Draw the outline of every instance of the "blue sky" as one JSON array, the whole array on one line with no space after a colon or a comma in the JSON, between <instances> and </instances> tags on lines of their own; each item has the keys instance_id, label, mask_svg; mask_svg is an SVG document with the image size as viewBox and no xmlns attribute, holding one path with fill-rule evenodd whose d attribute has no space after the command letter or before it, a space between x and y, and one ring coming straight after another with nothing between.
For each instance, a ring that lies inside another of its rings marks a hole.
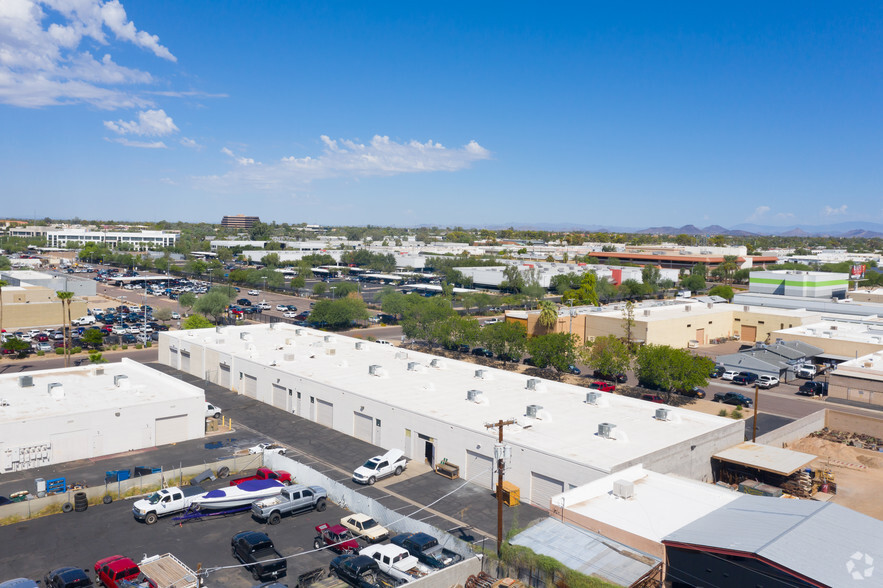
<instances>
[{"instance_id":1,"label":"blue sky","mask_svg":"<svg viewBox=\"0 0 883 588\"><path fill-rule=\"evenodd\" d=\"M671 3L323 2L209 2L197 1L1 0L0 9L0 216L220 222L222 215L243 213L282 223L488 225L547 223L639 227L662 225L815 225L849 221L883 222L883 114L883 5L872 3Z\"/></svg>"}]
</instances>

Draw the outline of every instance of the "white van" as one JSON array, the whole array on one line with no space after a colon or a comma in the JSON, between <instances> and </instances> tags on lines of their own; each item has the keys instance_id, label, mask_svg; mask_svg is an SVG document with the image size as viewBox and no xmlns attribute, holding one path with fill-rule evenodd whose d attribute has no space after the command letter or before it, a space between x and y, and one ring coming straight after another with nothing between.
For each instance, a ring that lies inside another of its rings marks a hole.
<instances>
[{"instance_id":1,"label":"white van","mask_svg":"<svg viewBox=\"0 0 883 588\"><path fill-rule=\"evenodd\" d=\"M77 319L72 320L71 322L73 325L82 326L95 324L96 320L94 316L88 315L89 316L84 316Z\"/></svg>"},{"instance_id":2,"label":"white van","mask_svg":"<svg viewBox=\"0 0 883 588\"><path fill-rule=\"evenodd\" d=\"M206 401L205 406L205 418L220 418L222 413L222 409Z\"/></svg>"}]
</instances>

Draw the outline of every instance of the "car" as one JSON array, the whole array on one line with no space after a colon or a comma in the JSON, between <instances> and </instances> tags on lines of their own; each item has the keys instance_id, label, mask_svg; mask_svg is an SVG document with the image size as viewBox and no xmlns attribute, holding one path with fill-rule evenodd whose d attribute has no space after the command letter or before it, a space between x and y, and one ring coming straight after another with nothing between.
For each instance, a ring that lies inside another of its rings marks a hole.
<instances>
[{"instance_id":1,"label":"car","mask_svg":"<svg viewBox=\"0 0 883 588\"><path fill-rule=\"evenodd\" d=\"M53 349L53 345L47 342L41 342L43 343L38 343L35 347L37 351L47 352L51 352Z\"/></svg>"},{"instance_id":2,"label":"car","mask_svg":"<svg viewBox=\"0 0 883 588\"><path fill-rule=\"evenodd\" d=\"M570 374L575 375L579 375L581 374L581 370L577 367L573 365L568 365L567 370Z\"/></svg>"},{"instance_id":3,"label":"car","mask_svg":"<svg viewBox=\"0 0 883 588\"><path fill-rule=\"evenodd\" d=\"M756 383L761 388L767 389L778 386L780 382L778 378L774 376L768 375L760 375Z\"/></svg>"},{"instance_id":4,"label":"car","mask_svg":"<svg viewBox=\"0 0 883 588\"><path fill-rule=\"evenodd\" d=\"M255 580L262 581L271 578L275 579L286 575L287 569L287 561L276 549L272 541L265 532L254 531L244 531L232 536L231 545L233 556L245 566L252 574Z\"/></svg>"},{"instance_id":5,"label":"car","mask_svg":"<svg viewBox=\"0 0 883 588\"><path fill-rule=\"evenodd\" d=\"M337 525L329 526L326 522L315 527L318 534L315 538L313 546L316 551L325 547L340 554L356 554L360 548L359 544L353 537L350 531L341 525Z\"/></svg>"},{"instance_id":6,"label":"car","mask_svg":"<svg viewBox=\"0 0 883 588\"><path fill-rule=\"evenodd\" d=\"M221 417L222 413L222 409L219 407L208 402L205 402L205 418L213 418L217 419Z\"/></svg>"},{"instance_id":7,"label":"car","mask_svg":"<svg viewBox=\"0 0 883 588\"><path fill-rule=\"evenodd\" d=\"M281 304L277 304L276 306L276 310L279 311L287 311L288 309L287 305Z\"/></svg>"},{"instance_id":8,"label":"car","mask_svg":"<svg viewBox=\"0 0 883 588\"><path fill-rule=\"evenodd\" d=\"M130 558L120 555L114 555L95 562L94 569L99 584L105 588L121 588L131 586L142 586L146 588L157 588L156 583L149 579L141 573L139 566Z\"/></svg>"},{"instance_id":9,"label":"car","mask_svg":"<svg viewBox=\"0 0 883 588\"><path fill-rule=\"evenodd\" d=\"M181 317L181 316L178 312L174 311L171 314L171 319L175 320L179 320Z\"/></svg>"},{"instance_id":10,"label":"car","mask_svg":"<svg viewBox=\"0 0 883 588\"><path fill-rule=\"evenodd\" d=\"M248 295L252 296L256 296L260 294L261 293L257 290L256 290L253 289L248 291Z\"/></svg>"},{"instance_id":11,"label":"car","mask_svg":"<svg viewBox=\"0 0 883 588\"><path fill-rule=\"evenodd\" d=\"M625 383L629 380L627 374L621 372L611 375L604 372L600 370L594 370L592 374L593 378L610 381L617 383Z\"/></svg>"},{"instance_id":12,"label":"car","mask_svg":"<svg viewBox=\"0 0 883 588\"><path fill-rule=\"evenodd\" d=\"M286 450L283 446L270 442L262 442L248 449L248 454L255 454L274 453L285 456Z\"/></svg>"},{"instance_id":13,"label":"car","mask_svg":"<svg viewBox=\"0 0 883 588\"><path fill-rule=\"evenodd\" d=\"M332 575L336 576L345 583L355 588L367 588L385 586L396 586L401 582L380 571L378 562L368 555L345 554L334 558L330 563L329 570Z\"/></svg>"},{"instance_id":14,"label":"car","mask_svg":"<svg viewBox=\"0 0 883 588\"><path fill-rule=\"evenodd\" d=\"M287 311L283 313L283 317L287 318L291 318L293 319L297 317L297 313L291 311Z\"/></svg>"},{"instance_id":15,"label":"car","mask_svg":"<svg viewBox=\"0 0 883 588\"><path fill-rule=\"evenodd\" d=\"M87 574L85 570L79 568L67 566L55 569L49 572L44 578L43 585L47 588L91 588L94 584Z\"/></svg>"},{"instance_id":16,"label":"car","mask_svg":"<svg viewBox=\"0 0 883 588\"><path fill-rule=\"evenodd\" d=\"M588 388L592 389L597 390L605 392L614 392L616 388L614 384L607 382L596 381L591 383Z\"/></svg>"},{"instance_id":17,"label":"car","mask_svg":"<svg viewBox=\"0 0 883 588\"><path fill-rule=\"evenodd\" d=\"M732 381L734 377L738 375L739 372L733 371L735 370L727 370L720 374L720 379L728 381Z\"/></svg>"},{"instance_id":18,"label":"car","mask_svg":"<svg viewBox=\"0 0 883 588\"><path fill-rule=\"evenodd\" d=\"M461 555L439 545L437 538L426 533L419 532L415 533L402 533L391 538L390 542L405 549L423 563L434 569L441 569L457 563L463 559Z\"/></svg>"},{"instance_id":19,"label":"car","mask_svg":"<svg viewBox=\"0 0 883 588\"><path fill-rule=\"evenodd\" d=\"M734 384L746 386L751 385L758 379L758 375L752 372L741 372L733 377L732 381Z\"/></svg>"},{"instance_id":20,"label":"car","mask_svg":"<svg viewBox=\"0 0 883 588\"><path fill-rule=\"evenodd\" d=\"M400 476L407 466L407 460L401 450L397 449L390 449L385 454L376 456L369 459L362 465L355 469L353 475L353 481L362 484L373 485L376 481L392 475Z\"/></svg>"},{"instance_id":21,"label":"car","mask_svg":"<svg viewBox=\"0 0 883 588\"><path fill-rule=\"evenodd\" d=\"M641 396L641 400L656 403L665 404L665 400L661 396L657 394L644 394Z\"/></svg>"},{"instance_id":22,"label":"car","mask_svg":"<svg viewBox=\"0 0 883 588\"><path fill-rule=\"evenodd\" d=\"M251 307L252 303L249 299L245 298L241 298L236 300L236 303L241 306L247 307Z\"/></svg>"},{"instance_id":23,"label":"car","mask_svg":"<svg viewBox=\"0 0 883 588\"><path fill-rule=\"evenodd\" d=\"M807 379L813 379L817 374L817 370L815 365L809 364L804 364L797 369L795 373L798 378Z\"/></svg>"},{"instance_id":24,"label":"car","mask_svg":"<svg viewBox=\"0 0 883 588\"><path fill-rule=\"evenodd\" d=\"M804 382L799 388L797 394L801 395L814 396L820 395L827 396L828 392L828 382L809 380L811 381Z\"/></svg>"},{"instance_id":25,"label":"car","mask_svg":"<svg viewBox=\"0 0 883 588\"><path fill-rule=\"evenodd\" d=\"M270 310L272 309L271 305L265 302L262 302L257 305L261 310Z\"/></svg>"},{"instance_id":26,"label":"car","mask_svg":"<svg viewBox=\"0 0 883 588\"><path fill-rule=\"evenodd\" d=\"M493 352L482 347L476 347L471 350L471 354L477 356L481 356L489 358L493 358L494 355Z\"/></svg>"},{"instance_id":27,"label":"car","mask_svg":"<svg viewBox=\"0 0 883 588\"><path fill-rule=\"evenodd\" d=\"M373 315L367 319L370 324L378 324L381 322L380 318L376 315Z\"/></svg>"},{"instance_id":28,"label":"car","mask_svg":"<svg viewBox=\"0 0 883 588\"><path fill-rule=\"evenodd\" d=\"M714 378L720 378L725 371L726 371L724 367L722 366L717 366L717 364L709 374L709 377Z\"/></svg>"},{"instance_id":29,"label":"car","mask_svg":"<svg viewBox=\"0 0 883 588\"><path fill-rule=\"evenodd\" d=\"M37 582L30 579L24 578L18 578L0 582L0 588L39 588L40 584Z\"/></svg>"},{"instance_id":30,"label":"car","mask_svg":"<svg viewBox=\"0 0 883 588\"><path fill-rule=\"evenodd\" d=\"M716 402L721 402L725 404L749 408L753 405L753 401L740 393L734 392L727 392L725 393L716 393L713 399Z\"/></svg>"},{"instance_id":31,"label":"car","mask_svg":"<svg viewBox=\"0 0 883 588\"><path fill-rule=\"evenodd\" d=\"M340 524L352 532L354 535L372 543L383 541L389 537L389 531L384 527L378 523L371 517L367 515L358 513L341 517Z\"/></svg>"},{"instance_id":32,"label":"car","mask_svg":"<svg viewBox=\"0 0 883 588\"><path fill-rule=\"evenodd\" d=\"M684 396L692 397L700 399L704 399L706 396L706 391L698 387L694 387L688 390L680 391L678 393Z\"/></svg>"},{"instance_id":33,"label":"car","mask_svg":"<svg viewBox=\"0 0 883 588\"><path fill-rule=\"evenodd\" d=\"M375 341L377 344L390 346L392 344L387 340L380 339Z\"/></svg>"}]
</instances>

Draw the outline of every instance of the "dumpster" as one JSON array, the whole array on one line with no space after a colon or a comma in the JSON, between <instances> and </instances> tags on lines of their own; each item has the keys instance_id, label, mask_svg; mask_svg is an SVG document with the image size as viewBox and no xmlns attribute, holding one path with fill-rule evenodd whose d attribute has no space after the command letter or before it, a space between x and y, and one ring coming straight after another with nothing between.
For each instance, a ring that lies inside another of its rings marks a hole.
<instances>
[{"instance_id":1,"label":"dumpster","mask_svg":"<svg viewBox=\"0 0 883 588\"><path fill-rule=\"evenodd\" d=\"M106 475L105 480L108 483L113 482L117 482L129 479L131 477L130 472L127 468L127 470L116 470L106 471Z\"/></svg>"}]
</instances>

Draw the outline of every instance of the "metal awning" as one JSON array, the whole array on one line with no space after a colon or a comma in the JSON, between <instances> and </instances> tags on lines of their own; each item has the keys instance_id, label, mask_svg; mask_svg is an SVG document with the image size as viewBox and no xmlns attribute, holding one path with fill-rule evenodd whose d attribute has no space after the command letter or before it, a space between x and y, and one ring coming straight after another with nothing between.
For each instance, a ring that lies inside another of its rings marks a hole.
<instances>
[{"instance_id":1,"label":"metal awning","mask_svg":"<svg viewBox=\"0 0 883 588\"><path fill-rule=\"evenodd\" d=\"M807 465L818 457L814 455L750 442L745 442L715 454L713 458L726 462L733 463L784 476L788 476Z\"/></svg>"}]
</instances>

